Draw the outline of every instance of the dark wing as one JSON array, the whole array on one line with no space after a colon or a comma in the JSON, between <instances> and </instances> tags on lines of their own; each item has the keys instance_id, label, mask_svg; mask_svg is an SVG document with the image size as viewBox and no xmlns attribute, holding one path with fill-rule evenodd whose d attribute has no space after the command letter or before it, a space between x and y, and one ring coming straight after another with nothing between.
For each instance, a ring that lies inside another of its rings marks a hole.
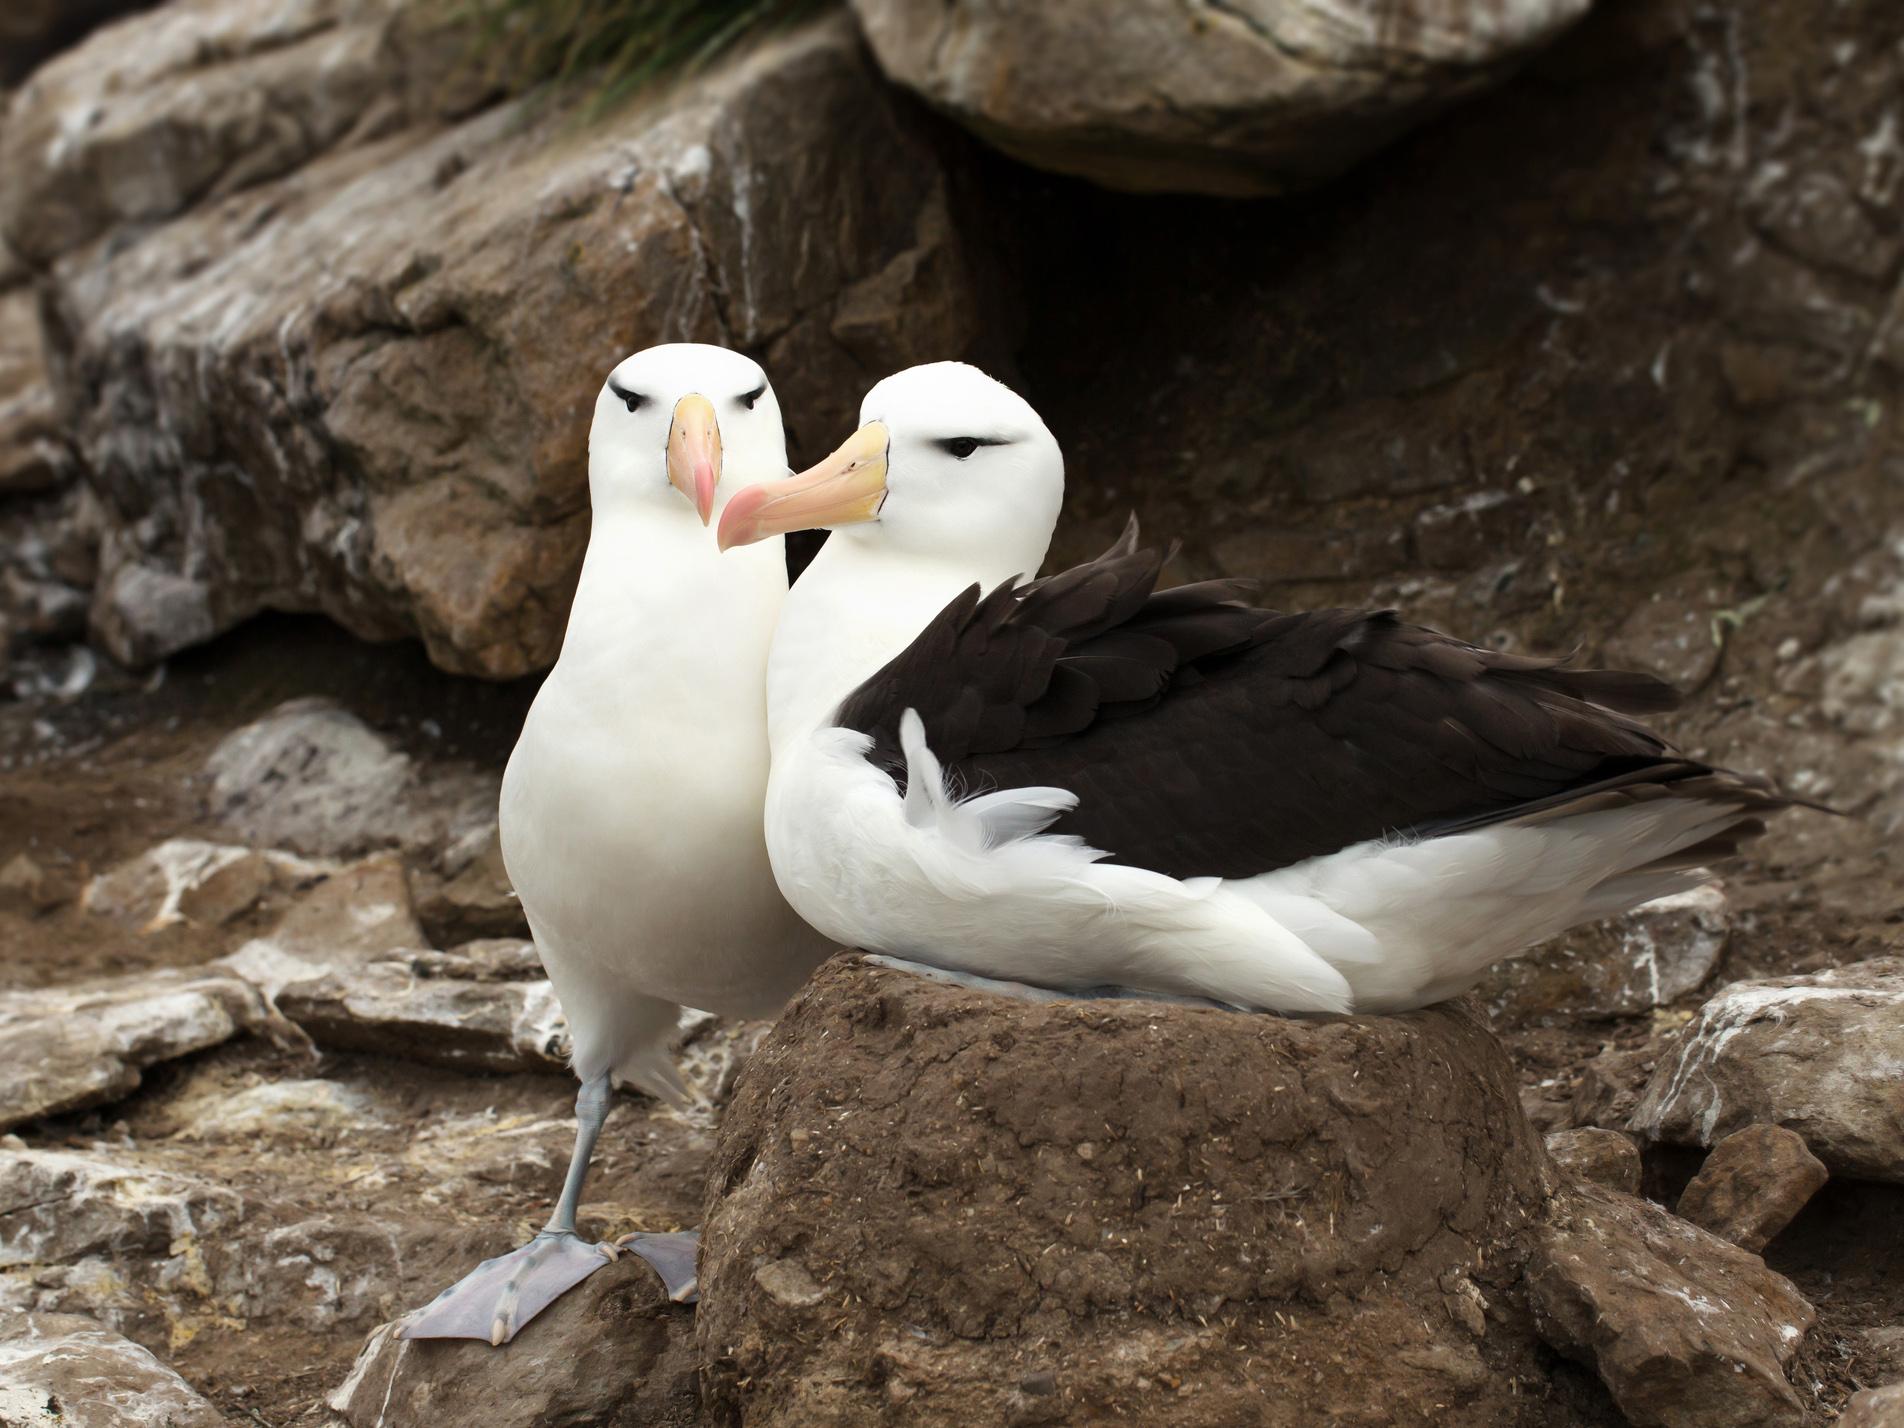
<instances>
[{"instance_id":1,"label":"dark wing","mask_svg":"<svg viewBox=\"0 0 1904 1428\"><path fill-rule=\"evenodd\" d=\"M906 708L919 711L929 744L965 792L1049 784L1075 792L1079 806L1053 825L1124 862L1179 876L1246 877L1383 835L1432 833L1530 814L1602 788L1660 787L1716 776L1631 717L1675 704L1672 688L1644 674L1570 669L1563 662L1485 650L1400 621L1391 611L1330 610L1288 614L1248 607L1234 581L1154 590L1168 552L1138 549L1135 524L1100 558L1020 589L967 590L841 705L835 722L872 736L870 758L905 784L897 728Z\"/></svg>"}]
</instances>

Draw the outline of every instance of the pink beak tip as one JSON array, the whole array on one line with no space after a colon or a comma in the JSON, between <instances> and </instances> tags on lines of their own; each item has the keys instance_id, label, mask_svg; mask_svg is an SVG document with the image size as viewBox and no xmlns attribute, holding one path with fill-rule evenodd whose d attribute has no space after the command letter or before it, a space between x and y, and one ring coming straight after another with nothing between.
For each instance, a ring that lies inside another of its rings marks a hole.
<instances>
[{"instance_id":1,"label":"pink beak tip","mask_svg":"<svg viewBox=\"0 0 1904 1428\"><path fill-rule=\"evenodd\" d=\"M767 490L761 485L753 485L736 492L729 500L723 511L718 532L719 548L724 551L737 545L749 543L753 539L752 525L754 516L768 498Z\"/></svg>"}]
</instances>

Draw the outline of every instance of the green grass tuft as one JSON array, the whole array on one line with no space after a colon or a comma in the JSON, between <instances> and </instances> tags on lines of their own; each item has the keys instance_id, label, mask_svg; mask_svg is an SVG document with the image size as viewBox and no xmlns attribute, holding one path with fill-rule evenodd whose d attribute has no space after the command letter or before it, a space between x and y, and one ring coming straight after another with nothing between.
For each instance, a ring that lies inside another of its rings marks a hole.
<instances>
[{"instance_id":1,"label":"green grass tuft","mask_svg":"<svg viewBox=\"0 0 1904 1428\"><path fill-rule=\"evenodd\" d=\"M555 94L585 93L584 116L595 117L656 83L694 73L749 36L786 25L830 7L838 0L463 0L462 15L471 28L471 56L497 82L518 93L544 84Z\"/></svg>"}]
</instances>

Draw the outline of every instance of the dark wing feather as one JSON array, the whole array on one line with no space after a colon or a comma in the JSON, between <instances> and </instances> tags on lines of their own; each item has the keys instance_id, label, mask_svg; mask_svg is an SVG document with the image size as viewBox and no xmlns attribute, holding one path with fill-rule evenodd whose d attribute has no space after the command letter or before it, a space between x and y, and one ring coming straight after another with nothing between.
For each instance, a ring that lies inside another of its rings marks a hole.
<instances>
[{"instance_id":1,"label":"dark wing feather","mask_svg":"<svg viewBox=\"0 0 1904 1428\"><path fill-rule=\"evenodd\" d=\"M1403 622L1391 611L1270 612L1243 604L1244 585L1226 580L1155 591L1168 552L1139 549L1135 523L1105 556L1023 587L961 593L905 651L843 702L835 722L872 736L871 757L904 785L897 726L906 708L918 710L933 750L965 789L1053 784L1078 794L1079 806L1053 825L1122 861L1179 876L1249 876L1386 834L1443 832L1575 805L1578 798L1651 796L1718 778L1735 790L1746 784L1685 758L1632 716L1673 706L1672 688L1644 674L1574 669L1559 661L1487 650Z\"/></svg>"}]
</instances>

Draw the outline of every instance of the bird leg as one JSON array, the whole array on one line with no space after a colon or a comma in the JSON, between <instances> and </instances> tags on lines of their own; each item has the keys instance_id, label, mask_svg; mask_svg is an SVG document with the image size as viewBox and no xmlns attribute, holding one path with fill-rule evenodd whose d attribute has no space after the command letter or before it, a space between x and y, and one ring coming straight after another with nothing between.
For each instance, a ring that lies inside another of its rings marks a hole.
<instances>
[{"instance_id":1,"label":"bird leg","mask_svg":"<svg viewBox=\"0 0 1904 1428\"><path fill-rule=\"evenodd\" d=\"M865 960L877 965L922 976L929 979L1035 1003L1083 1000L1128 1000L1161 1002L1179 1005L1227 1010L1240 1010L1229 1004L1197 996L1144 990L1112 985L1102 985L1073 989L1055 989L949 969L885 954L866 954Z\"/></svg>"},{"instance_id":2,"label":"bird leg","mask_svg":"<svg viewBox=\"0 0 1904 1428\"><path fill-rule=\"evenodd\" d=\"M585 1243L576 1232L576 1215L594 1146L610 1109L610 1076L605 1072L581 1085L576 1100L577 1136L565 1183L547 1225L527 1244L503 1256L487 1260L424 1307L406 1316L396 1331L399 1338L476 1338L501 1346L551 1302L619 1255L616 1245ZM669 1269L656 1266L673 1292Z\"/></svg>"}]
</instances>

